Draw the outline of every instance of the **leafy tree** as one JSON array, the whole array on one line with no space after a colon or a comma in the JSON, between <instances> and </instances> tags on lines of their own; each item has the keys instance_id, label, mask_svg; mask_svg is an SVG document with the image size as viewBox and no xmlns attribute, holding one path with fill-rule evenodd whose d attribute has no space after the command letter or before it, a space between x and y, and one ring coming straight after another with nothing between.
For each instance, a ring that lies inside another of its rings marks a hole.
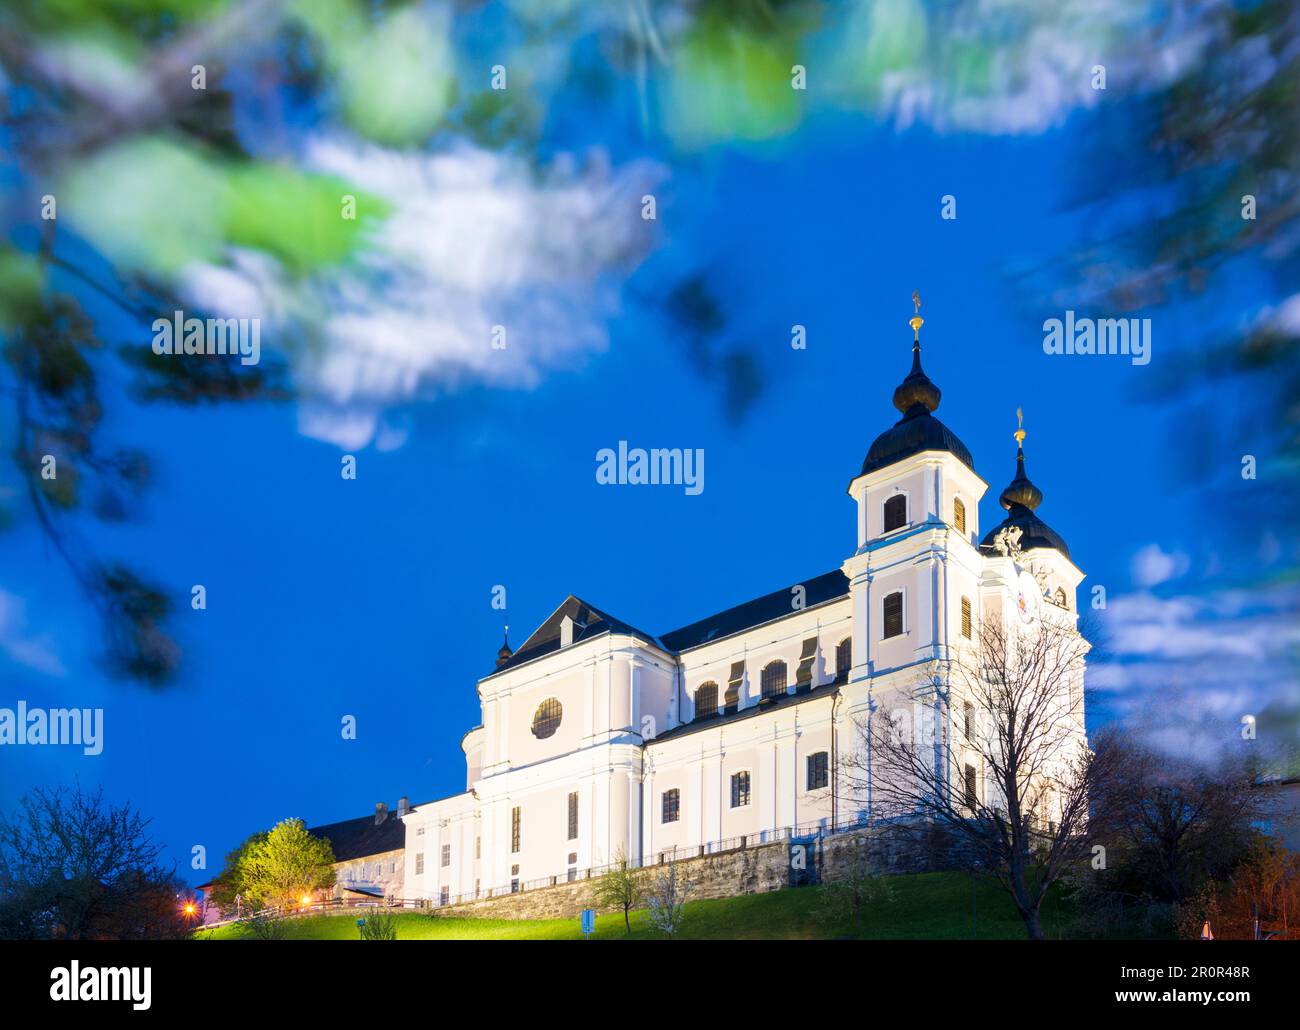
<instances>
[{"instance_id":1,"label":"leafy tree","mask_svg":"<svg viewBox=\"0 0 1300 1030\"><path fill-rule=\"evenodd\" d=\"M631 868L624 851L620 846L613 866L599 878L593 892L593 900L597 907L623 911L626 933L630 936L630 912L643 897L643 875L637 870Z\"/></svg>"},{"instance_id":2,"label":"leafy tree","mask_svg":"<svg viewBox=\"0 0 1300 1030\"><path fill-rule=\"evenodd\" d=\"M268 833L263 831L251 836L235 849L226 855L222 871L212 882L207 891L208 899L225 913L238 913L245 899L246 880L249 858L255 849L265 842Z\"/></svg>"},{"instance_id":3,"label":"leafy tree","mask_svg":"<svg viewBox=\"0 0 1300 1030\"><path fill-rule=\"evenodd\" d=\"M286 819L277 824L261 839L255 840L239 860L237 882L246 904L265 905L283 909L294 906L304 894L331 887L335 884L334 855L329 841L309 834L302 819Z\"/></svg>"},{"instance_id":4,"label":"leafy tree","mask_svg":"<svg viewBox=\"0 0 1300 1030\"><path fill-rule=\"evenodd\" d=\"M112 806L104 801L102 789L90 794L80 788L37 789L23 799L15 812L0 818L0 938L123 939L180 938L191 930L180 903L184 887L174 871L161 865L162 847L148 836L148 821L130 805Z\"/></svg>"}]
</instances>

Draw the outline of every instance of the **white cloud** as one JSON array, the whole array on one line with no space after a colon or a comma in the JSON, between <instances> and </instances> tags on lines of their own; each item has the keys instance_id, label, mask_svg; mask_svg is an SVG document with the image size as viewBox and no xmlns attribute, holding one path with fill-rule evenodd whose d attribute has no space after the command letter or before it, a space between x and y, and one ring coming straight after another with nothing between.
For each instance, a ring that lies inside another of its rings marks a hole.
<instances>
[{"instance_id":1,"label":"white cloud","mask_svg":"<svg viewBox=\"0 0 1300 1030\"><path fill-rule=\"evenodd\" d=\"M4 590L0 590L0 651L19 664L50 676L66 676L66 670L56 650L53 639L49 634L31 635L26 624L25 605L22 599Z\"/></svg>"},{"instance_id":2,"label":"white cloud","mask_svg":"<svg viewBox=\"0 0 1300 1030\"><path fill-rule=\"evenodd\" d=\"M380 429L385 410L418 397L471 384L531 388L546 371L607 347L606 319L616 311L619 283L650 249L653 225L640 218L640 199L664 174L658 166L641 160L616 169L599 153L582 165L562 154L541 174L521 157L463 146L446 153L408 153L334 138L309 141L304 162L313 170L336 175L391 206L361 254L347 266L298 284L256 255L235 255L229 267L196 267L185 277L193 300L210 310L234 313L260 312L273 326L263 332L263 347L276 345L277 330L311 341L288 348L300 393L299 425L303 433L351 448L363 447L380 433L391 447L398 434ZM505 349L492 347L495 326L505 328Z\"/></svg>"},{"instance_id":3,"label":"white cloud","mask_svg":"<svg viewBox=\"0 0 1300 1030\"><path fill-rule=\"evenodd\" d=\"M1171 747L1204 749L1217 740L1219 747L1238 741L1242 717L1260 715L1259 739L1283 744L1295 734L1290 722L1300 710L1300 674L1295 657L1300 653L1300 586L1282 585L1163 597L1147 591L1112 598L1104 619L1105 638L1088 673L1088 685L1106 695L1106 707L1155 743Z\"/></svg>"},{"instance_id":4,"label":"white cloud","mask_svg":"<svg viewBox=\"0 0 1300 1030\"><path fill-rule=\"evenodd\" d=\"M1141 549L1134 555L1131 564L1131 573L1134 583L1142 588L1149 588L1183 575L1189 567L1189 558L1183 553L1166 553L1158 544L1152 543Z\"/></svg>"}]
</instances>

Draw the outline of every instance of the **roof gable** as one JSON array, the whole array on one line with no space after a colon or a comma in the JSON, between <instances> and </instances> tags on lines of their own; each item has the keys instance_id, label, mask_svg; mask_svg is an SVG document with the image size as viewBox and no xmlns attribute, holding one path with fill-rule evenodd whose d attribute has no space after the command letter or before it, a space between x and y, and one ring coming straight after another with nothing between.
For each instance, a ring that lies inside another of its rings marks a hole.
<instances>
[{"instance_id":1,"label":"roof gable","mask_svg":"<svg viewBox=\"0 0 1300 1030\"><path fill-rule=\"evenodd\" d=\"M574 623L573 644L590 640L607 633L628 633L658 644L654 635L645 633L589 604L573 595L569 595L565 600L524 642L499 668L497 672L512 668L560 649L561 627L565 617L571 618Z\"/></svg>"}]
</instances>

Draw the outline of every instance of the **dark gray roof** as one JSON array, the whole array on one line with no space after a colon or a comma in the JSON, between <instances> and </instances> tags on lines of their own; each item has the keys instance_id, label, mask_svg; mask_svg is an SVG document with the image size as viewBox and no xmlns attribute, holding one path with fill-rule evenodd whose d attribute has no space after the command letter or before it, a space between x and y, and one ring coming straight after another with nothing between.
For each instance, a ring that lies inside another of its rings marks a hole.
<instances>
[{"instance_id":1,"label":"dark gray roof","mask_svg":"<svg viewBox=\"0 0 1300 1030\"><path fill-rule=\"evenodd\" d=\"M919 406L879 436L872 444L864 461L860 474L864 475L924 451L945 451L951 453L969 468L974 469L973 459L967 447L945 424Z\"/></svg>"},{"instance_id":2,"label":"dark gray roof","mask_svg":"<svg viewBox=\"0 0 1300 1030\"><path fill-rule=\"evenodd\" d=\"M794 587L804 587L803 607L808 608L849 595L848 580L838 569L783 588L657 637L636 628L571 595L492 675L560 650L560 625L566 615L575 620L574 644L611 632L635 635L674 655L690 648L732 635L794 613L799 610L793 607Z\"/></svg>"},{"instance_id":3,"label":"dark gray roof","mask_svg":"<svg viewBox=\"0 0 1300 1030\"><path fill-rule=\"evenodd\" d=\"M801 586L805 588L804 607L810 607L849 595L849 582L841 570L832 571L789 586L660 636L660 640L670 651L678 652L716 640L795 613L797 609L793 608L794 586Z\"/></svg>"},{"instance_id":4,"label":"dark gray roof","mask_svg":"<svg viewBox=\"0 0 1300 1030\"><path fill-rule=\"evenodd\" d=\"M402 849L405 843L405 826L396 813L389 811L382 823L376 825L374 814L355 819L309 828L308 832L317 837L328 839L332 847L336 861L348 861Z\"/></svg>"},{"instance_id":5,"label":"dark gray roof","mask_svg":"<svg viewBox=\"0 0 1300 1030\"><path fill-rule=\"evenodd\" d=\"M615 618L570 594L550 617L529 636L511 656L499 665L496 671L501 672L558 650L560 646L561 625L566 615L575 621L573 643L586 641L607 633L624 633L637 636L657 644L655 637Z\"/></svg>"},{"instance_id":6,"label":"dark gray roof","mask_svg":"<svg viewBox=\"0 0 1300 1030\"><path fill-rule=\"evenodd\" d=\"M1037 548L1056 549L1067 558L1071 558L1068 546L1062 537L1031 510L1023 505L1014 504L1005 519L988 531L981 542L981 549L986 553L994 553L996 537L1002 530L1014 526L1023 532L1018 546L1025 551Z\"/></svg>"}]
</instances>

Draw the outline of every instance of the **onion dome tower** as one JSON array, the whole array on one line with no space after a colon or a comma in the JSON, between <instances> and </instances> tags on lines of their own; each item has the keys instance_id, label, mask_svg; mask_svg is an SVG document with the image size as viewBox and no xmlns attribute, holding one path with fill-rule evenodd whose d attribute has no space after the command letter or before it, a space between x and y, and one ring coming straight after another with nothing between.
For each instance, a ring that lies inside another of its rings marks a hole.
<instances>
[{"instance_id":1,"label":"onion dome tower","mask_svg":"<svg viewBox=\"0 0 1300 1030\"><path fill-rule=\"evenodd\" d=\"M1021 530L1020 549L1026 551L1036 548L1052 548L1069 558L1069 550L1063 538L1037 516L1036 511L1043 498L1042 492L1026 474L1023 442L1027 435L1023 428L1023 411L1017 408L1018 427L1013 436L1017 443L1016 475L999 497L1000 504L1008 513L1005 519L986 534L981 543L981 549L992 552L997 537L1004 530L1013 526Z\"/></svg>"},{"instance_id":2,"label":"onion dome tower","mask_svg":"<svg viewBox=\"0 0 1300 1030\"><path fill-rule=\"evenodd\" d=\"M918 293L914 292L913 297L916 313L909 323L914 332L912 370L894 391L893 404L902 415L901 419L873 442L864 461L860 475L864 475L918 453L930 450L948 451L973 470L973 460L968 449L952 431L933 415L941 400L941 392L922 369L919 331L924 322L919 314L920 302Z\"/></svg>"}]
</instances>

